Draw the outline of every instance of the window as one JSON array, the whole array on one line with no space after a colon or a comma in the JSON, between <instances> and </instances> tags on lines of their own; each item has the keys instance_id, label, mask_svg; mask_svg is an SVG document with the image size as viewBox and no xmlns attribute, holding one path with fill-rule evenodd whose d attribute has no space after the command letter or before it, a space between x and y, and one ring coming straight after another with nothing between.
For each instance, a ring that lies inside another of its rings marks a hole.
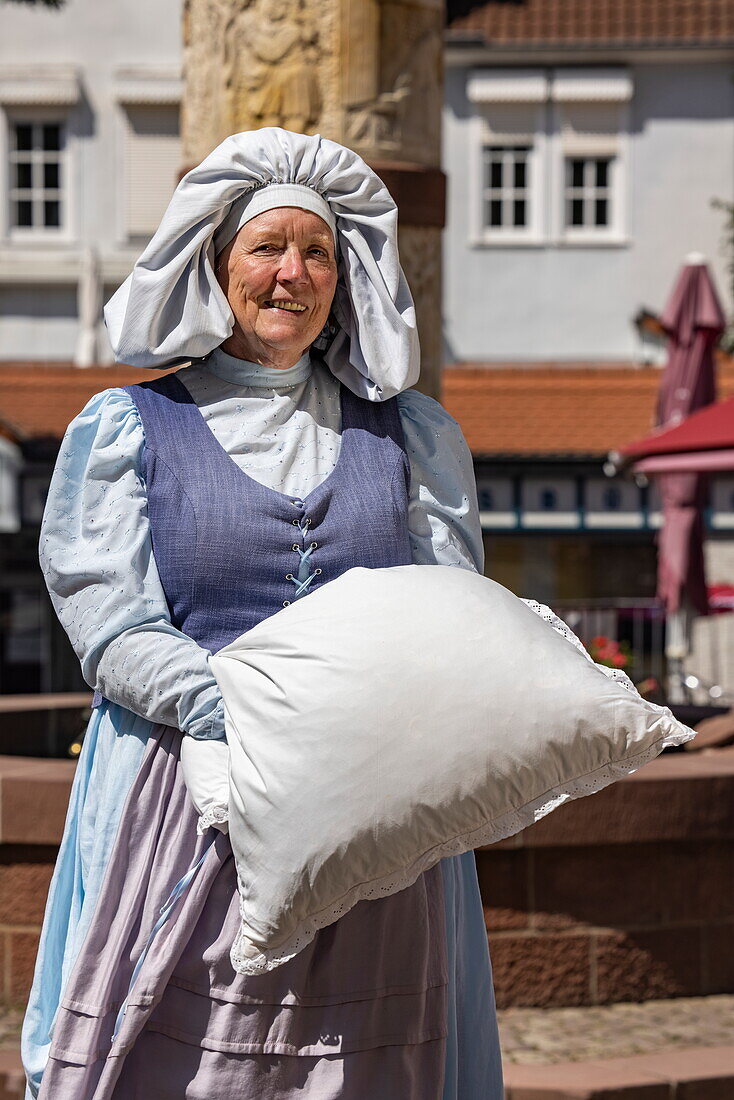
<instances>
[{"instance_id":1,"label":"window","mask_svg":"<svg viewBox=\"0 0 734 1100\"><path fill-rule=\"evenodd\" d=\"M612 157L567 157L565 163L566 174L565 195L565 224L567 228L606 228L612 224L612 201L611 178Z\"/></svg>"},{"instance_id":2,"label":"window","mask_svg":"<svg viewBox=\"0 0 734 1100\"><path fill-rule=\"evenodd\" d=\"M606 489L603 494L603 503L605 508L614 511L619 510L621 506L621 494L619 488L615 486L613 486Z\"/></svg>"},{"instance_id":3,"label":"window","mask_svg":"<svg viewBox=\"0 0 734 1100\"><path fill-rule=\"evenodd\" d=\"M712 479L710 490L710 506L709 521L712 529L725 530L730 531L734 530L734 479L721 475Z\"/></svg>"},{"instance_id":4,"label":"window","mask_svg":"<svg viewBox=\"0 0 734 1100\"><path fill-rule=\"evenodd\" d=\"M512 479L508 477L481 477L477 484L477 489L480 518L484 530L506 529L515 528L517 524L517 517L514 498L514 485Z\"/></svg>"},{"instance_id":5,"label":"window","mask_svg":"<svg viewBox=\"0 0 734 1100\"><path fill-rule=\"evenodd\" d=\"M634 90L629 72L623 68L591 67L586 68L528 69L475 69L468 75L467 98L474 107L468 192L472 243L504 246L525 246L546 243L578 246L625 243L627 175L629 158L630 102Z\"/></svg>"},{"instance_id":6,"label":"window","mask_svg":"<svg viewBox=\"0 0 734 1100\"><path fill-rule=\"evenodd\" d=\"M521 509L521 522L523 527L539 529L564 528L572 529L580 527L580 512L578 504L578 488L575 478L562 476L553 479L529 477L523 477L520 489Z\"/></svg>"},{"instance_id":7,"label":"window","mask_svg":"<svg viewBox=\"0 0 734 1100\"><path fill-rule=\"evenodd\" d=\"M548 77L544 70L486 70L471 72L467 88L468 99L476 105L470 189L472 233L477 241L504 244L533 242L542 238L544 209L542 190L544 185L545 117L548 92Z\"/></svg>"},{"instance_id":8,"label":"window","mask_svg":"<svg viewBox=\"0 0 734 1100\"><path fill-rule=\"evenodd\" d=\"M489 145L484 148L484 226L491 229L512 228L526 228L529 220L529 157L532 148L528 145L509 146L499 145Z\"/></svg>"},{"instance_id":9,"label":"window","mask_svg":"<svg viewBox=\"0 0 734 1100\"><path fill-rule=\"evenodd\" d=\"M584 479L583 493L584 511L584 523L587 528L600 530L609 529L625 530L642 529L645 525L641 489L632 481L620 481L610 482L610 478L603 476L591 476Z\"/></svg>"},{"instance_id":10,"label":"window","mask_svg":"<svg viewBox=\"0 0 734 1100\"><path fill-rule=\"evenodd\" d=\"M554 236L566 243L593 244L623 242L625 234L625 178L628 155L629 103L632 93L632 81L624 69L560 68L554 71L551 87L550 125L553 134L556 187L552 199L554 214Z\"/></svg>"},{"instance_id":11,"label":"window","mask_svg":"<svg viewBox=\"0 0 734 1100\"><path fill-rule=\"evenodd\" d=\"M63 226L64 214L63 202L65 129L60 121L16 121L10 123L10 211L9 222L13 230L40 232L59 230Z\"/></svg>"}]
</instances>

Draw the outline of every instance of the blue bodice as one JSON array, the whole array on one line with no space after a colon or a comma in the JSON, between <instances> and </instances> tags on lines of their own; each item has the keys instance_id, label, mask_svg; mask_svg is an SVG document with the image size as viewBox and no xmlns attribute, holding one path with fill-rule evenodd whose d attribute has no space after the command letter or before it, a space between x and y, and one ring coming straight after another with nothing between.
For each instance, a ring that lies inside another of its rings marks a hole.
<instances>
[{"instance_id":1,"label":"blue bodice","mask_svg":"<svg viewBox=\"0 0 734 1100\"><path fill-rule=\"evenodd\" d=\"M182 382L173 375L127 389L139 412L145 436L144 463L150 525L156 562L174 625L213 653L282 607L353 567L377 568L411 563L412 559L408 528L408 494L410 473L396 399L379 404L360 399L341 386L342 440L338 461L331 474L303 499L287 496L257 482L238 467L214 436Z\"/></svg>"}]
</instances>

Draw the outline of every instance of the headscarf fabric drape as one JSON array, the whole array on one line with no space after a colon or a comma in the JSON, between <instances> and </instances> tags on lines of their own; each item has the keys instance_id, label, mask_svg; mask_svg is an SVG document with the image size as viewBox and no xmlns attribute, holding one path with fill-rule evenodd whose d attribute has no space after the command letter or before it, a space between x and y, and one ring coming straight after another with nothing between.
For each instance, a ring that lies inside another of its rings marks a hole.
<instances>
[{"instance_id":1,"label":"headscarf fabric drape","mask_svg":"<svg viewBox=\"0 0 734 1100\"><path fill-rule=\"evenodd\" d=\"M419 375L420 353L412 298L399 262L397 243L397 208L384 184L362 159L351 150L318 135L308 136L273 127L231 135L181 180L157 230L128 277L106 305L105 318L116 359L133 366L160 369L205 356L232 334L234 316L214 272L215 234L248 192L275 184L299 184L319 194L328 204L336 220L339 276L332 311L334 329L323 357L332 373L357 395L374 401L385 400L415 383Z\"/></svg>"}]
</instances>

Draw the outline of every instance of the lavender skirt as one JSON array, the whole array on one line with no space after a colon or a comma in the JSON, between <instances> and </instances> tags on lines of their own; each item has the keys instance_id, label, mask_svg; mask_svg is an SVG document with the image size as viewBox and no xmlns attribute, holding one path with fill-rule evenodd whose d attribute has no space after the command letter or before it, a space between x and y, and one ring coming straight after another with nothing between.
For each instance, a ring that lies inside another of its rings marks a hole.
<instances>
[{"instance_id":1,"label":"lavender skirt","mask_svg":"<svg viewBox=\"0 0 734 1100\"><path fill-rule=\"evenodd\" d=\"M439 866L422 876L414 886L389 898L363 902L315 938L297 957L268 974L254 977L235 974L228 955L239 921L234 861L227 836L196 837L196 815L186 793L179 762L180 732L157 726L129 794L94 918L61 1000L38 1100L203 1100L233 1095L245 1100L275 1100L379 1097L383 1100L441 1100L447 1029L447 974L442 880ZM205 860L174 913L155 938L136 981L117 1037L111 1042L117 1013L128 991L131 974L170 890L208 846Z\"/></svg>"}]
</instances>

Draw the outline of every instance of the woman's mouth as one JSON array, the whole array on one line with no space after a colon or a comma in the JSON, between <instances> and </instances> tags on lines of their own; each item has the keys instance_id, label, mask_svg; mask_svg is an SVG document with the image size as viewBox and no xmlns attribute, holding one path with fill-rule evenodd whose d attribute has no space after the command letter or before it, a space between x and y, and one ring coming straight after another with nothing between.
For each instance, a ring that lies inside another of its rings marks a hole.
<instances>
[{"instance_id":1,"label":"woman's mouth","mask_svg":"<svg viewBox=\"0 0 734 1100\"><path fill-rule=\"evenodd\" d=\"M301 313L306 311L308 307L298 302L287 300L266 300L264 303L265 308L275 308L289 312Z\"/></svg>"}]
</instances>

